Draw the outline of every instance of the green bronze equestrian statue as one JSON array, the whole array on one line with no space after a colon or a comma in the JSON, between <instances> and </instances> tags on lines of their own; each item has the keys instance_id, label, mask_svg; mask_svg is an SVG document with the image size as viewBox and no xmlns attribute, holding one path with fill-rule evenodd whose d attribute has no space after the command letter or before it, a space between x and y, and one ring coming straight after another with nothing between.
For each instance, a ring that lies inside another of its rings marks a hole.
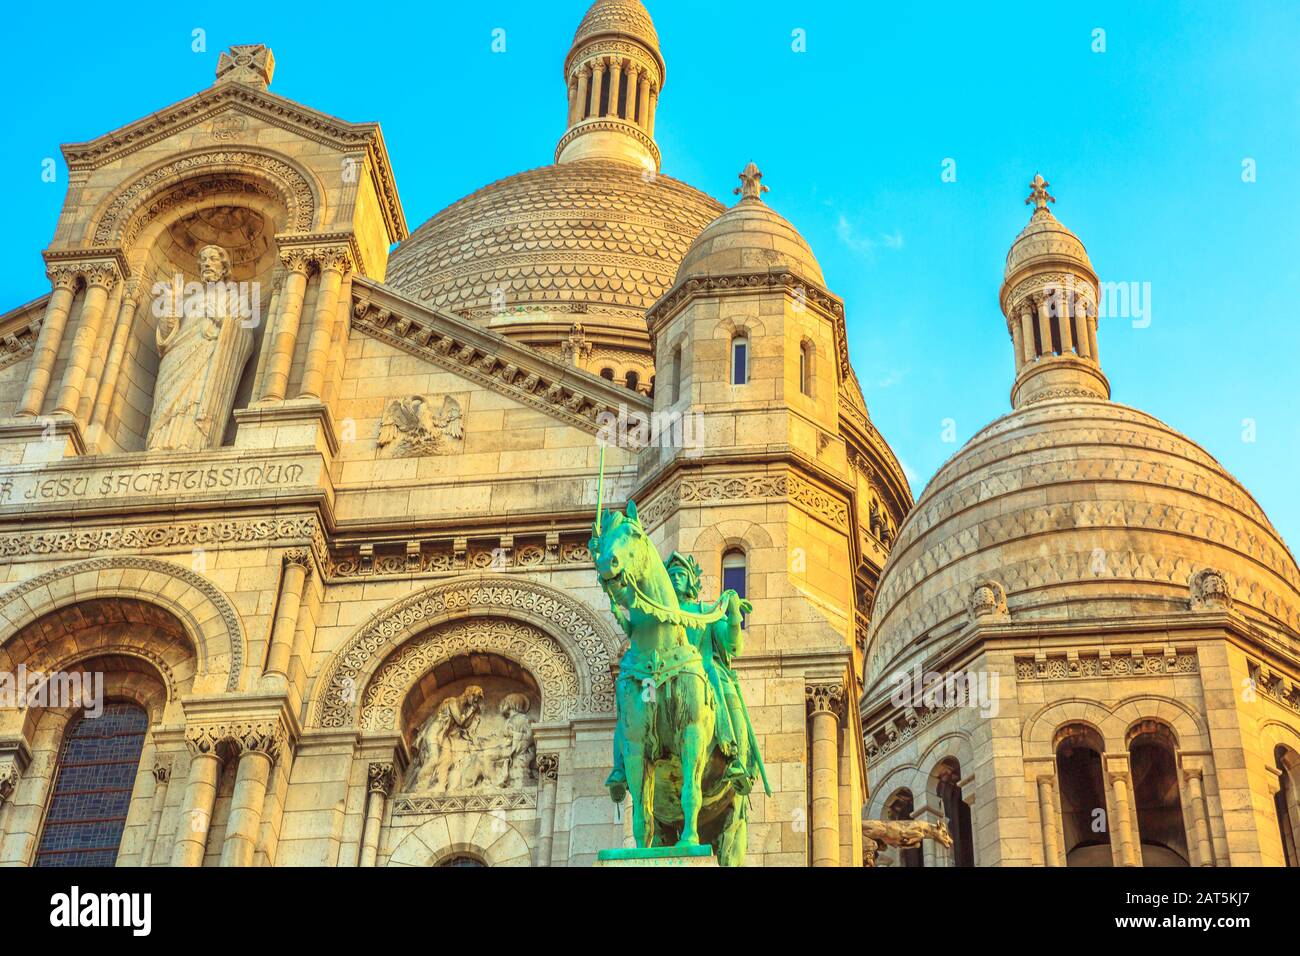
<instances>
[{"instance_id":1,"label":"green bronze equestrian statue","mask_svg":"<svg viewBox=\"0 0 1300 956\"><path fill-rule=\"evenodd\" d=\"M711 845L721 866L741 866L746 851L749 793L760 776L770 796L765 771L732 662L742 649L742 618L752 607L730 589L708 608L698 602L700 570L694 559L675 553L666 567L637 518L635 503L629 502L626 514L598 511L590 545L599 579L630 645L619 669L614 769L606 783L616 803L631 794L633 831L638 847Z\"/></svg>"}]
</instances>

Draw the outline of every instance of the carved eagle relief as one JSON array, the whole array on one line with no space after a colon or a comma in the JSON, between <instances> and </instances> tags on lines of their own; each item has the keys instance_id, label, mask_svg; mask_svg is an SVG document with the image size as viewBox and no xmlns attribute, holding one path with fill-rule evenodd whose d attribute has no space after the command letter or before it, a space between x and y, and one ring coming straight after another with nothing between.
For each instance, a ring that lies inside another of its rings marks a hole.
<instances>
[{"instance_id":1,"label":"carved eagle relief","mask_svg":"<svg viewBox=\"0 0 1300 956\"><path fill-rule=\"evenodd\" d=\"M410 457L455 454L463 449L463 415L459 403L450 396L443 396L439 406L436 397L416 395L390 401L381 420L377 442L379 453L385 457Z\"/></svg>"}]
</instances>

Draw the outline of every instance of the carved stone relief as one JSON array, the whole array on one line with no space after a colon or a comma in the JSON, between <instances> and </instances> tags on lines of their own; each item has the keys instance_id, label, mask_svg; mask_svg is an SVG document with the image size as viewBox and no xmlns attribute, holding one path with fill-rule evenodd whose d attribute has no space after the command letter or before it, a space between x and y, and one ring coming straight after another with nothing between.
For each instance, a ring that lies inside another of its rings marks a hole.
<instances>
[{"instance_id":1,"label":"carved stone relief","mask_svg":"<svg viewBox=\"0 0 1300 956\"><path fill-rule=\"evenodd\" d=\"M459 403L452 396L443 396L440 402L436 396L415 395L389 402L380 424L377 447L381 457L398 458L456 454L463 450L463 414Z\"/></svg>"},{"instance_id":2,"label":"carved stone relief","mask_svg":"<svg viewBox=\"0 0 1300 956\"><path fill-rule=\"evenodd\" d=\"M463 794L487 791L518 790L535 780L532 725L538 712L536 693L515 681L488 675L461 681L444 691L417 731L412 748L415 757L406 777L405 791L438 794Z\"/></svg>"}]
</instances>

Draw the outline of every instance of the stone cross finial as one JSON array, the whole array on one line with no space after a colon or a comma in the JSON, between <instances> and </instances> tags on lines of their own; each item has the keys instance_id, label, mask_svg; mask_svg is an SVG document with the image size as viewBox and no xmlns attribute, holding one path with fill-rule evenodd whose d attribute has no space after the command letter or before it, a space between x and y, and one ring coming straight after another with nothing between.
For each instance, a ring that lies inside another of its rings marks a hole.
<instances>
[{"instance_id":1,"label":"stone cross finial","mask_svg":"<svg viewBox=\"0 0 1300 956\"><path fill-rule=\"evenodd\" d=\"M271 49L262 43L261 44L235 45L220 54L216 72L216 83L237 82L267 90L271 82L274 70L274 58Z\"/></svg>"},{"instance_id":2,"label":"stone cross finial","mask_svg":"<svg viewBox=\"0 0 1300 956\"><path fill-rule=\"evenodd\" d=\"M742 195L742 201L752 199L761 201L761 194L771 190L761 183L763 174L752 160L739 175L742 185L734 190L734 194Z\"/></svg>"},{"instance_id":3,"label":"stone cross finial","mask_svg":"<svg viewBox=\"0 0 1300 956\"><path fill-rule=\"evenodd\" d=\"M1047 192L1047 188L1050 184L1037 172L1031 183L1031 194L1024 203L1034 205L1036 209L1046 209L1049 202L1053 203L1057 200Z\"/></svg>"}]
</instances>

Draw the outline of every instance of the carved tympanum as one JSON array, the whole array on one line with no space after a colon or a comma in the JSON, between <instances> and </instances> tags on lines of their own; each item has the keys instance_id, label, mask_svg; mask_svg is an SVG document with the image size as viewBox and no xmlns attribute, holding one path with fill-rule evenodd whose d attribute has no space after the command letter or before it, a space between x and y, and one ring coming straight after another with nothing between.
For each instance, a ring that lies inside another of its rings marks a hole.
<instances>
[{"instance_id":1,"label":"carved tympanum","mask_svg":"<svg viewBox=\"0 0 1300 956\"><path fill-rule=\"evenodd\" d=\"M516 689L510 681L492 681L486 690L478 684L470 684L442 699L419 728L413 746L415 757L406 778L406 791L439 794L518 789L530 781L535 755L532 729L534 696Z\"/></svg>"}]
</instances>

